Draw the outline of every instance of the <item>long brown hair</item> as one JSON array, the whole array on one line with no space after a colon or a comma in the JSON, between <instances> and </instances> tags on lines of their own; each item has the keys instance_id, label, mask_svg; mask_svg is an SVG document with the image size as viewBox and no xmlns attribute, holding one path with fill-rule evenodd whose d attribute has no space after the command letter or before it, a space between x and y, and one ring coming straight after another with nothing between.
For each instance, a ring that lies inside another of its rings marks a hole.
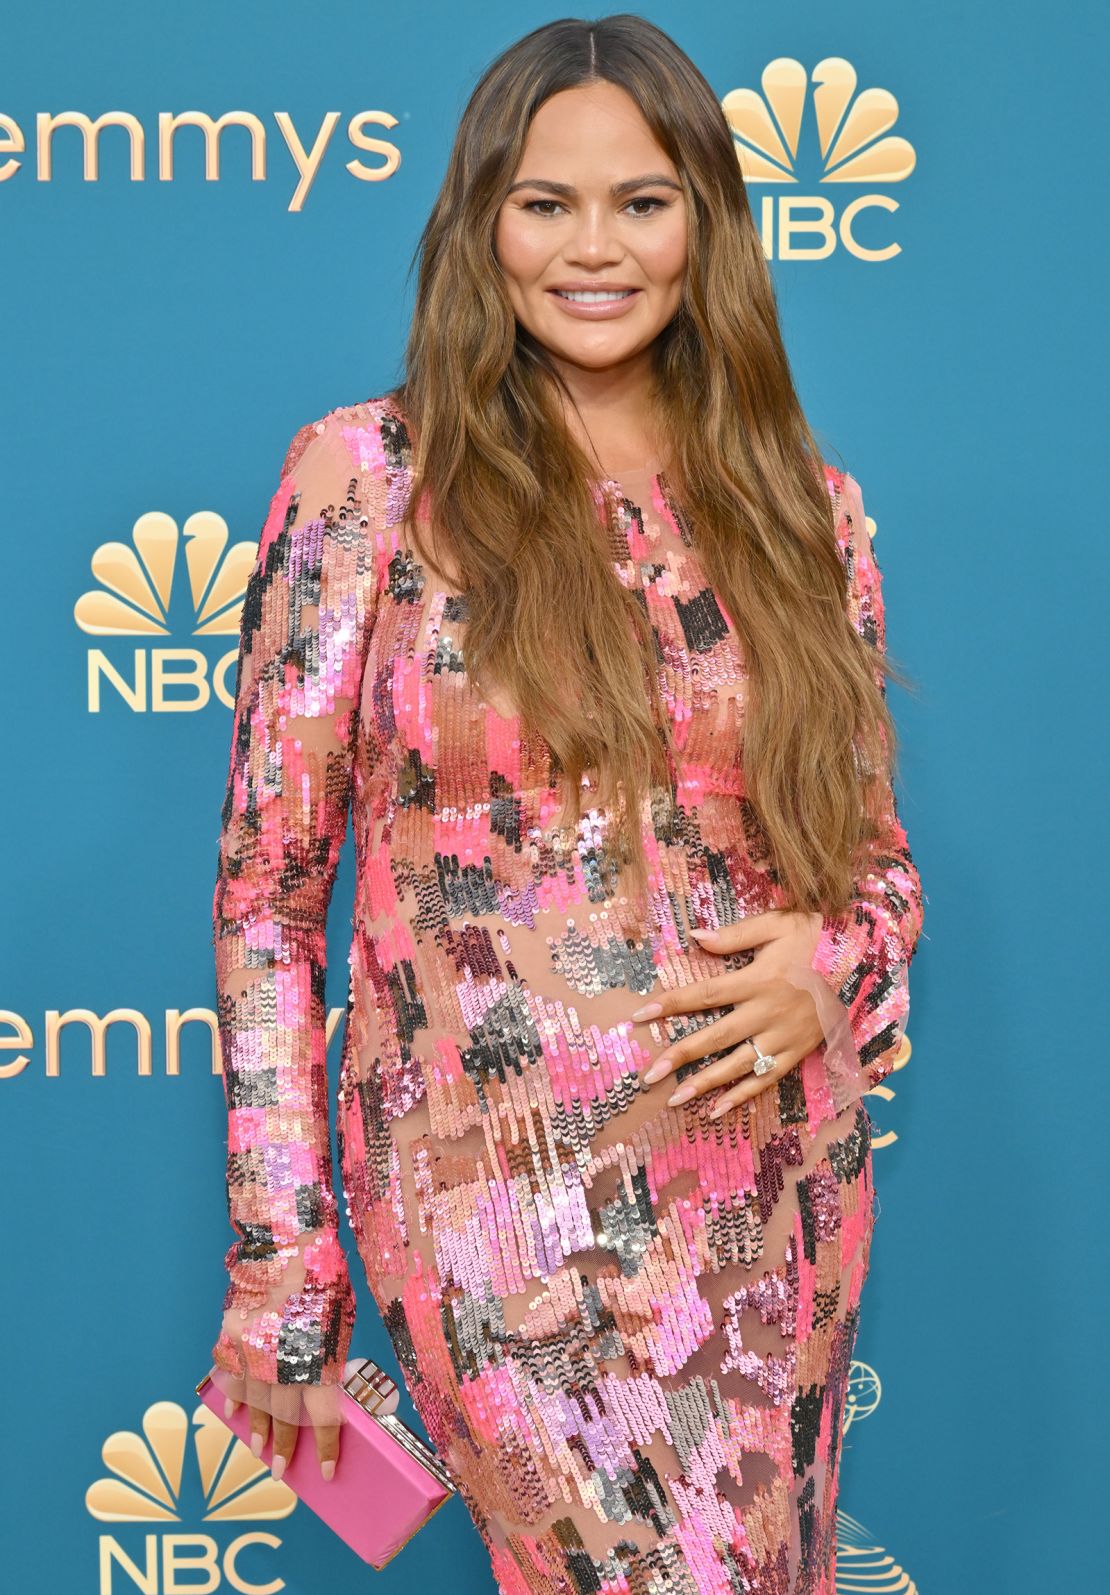
<instances>
[{"instance_id":1,"label":"long brown hair","mask_svg":"<svg viewBox=\"0 0 1110 1595\"><path fill-rule=\"evenodd\" d=\"M665 477L712 583L742 638L749 673L742 753L748 797L789 907L837 914L846 907L896 750L896 730L880 682L902 674L861 639L845 610L845 576L821 454L799 405L781 335L773 287L725 116L706 79L667 34L638 15L619 14L594 22L566 18L538 28L508 48L484 72L463 112L443 183L418 243L419 274L403 382L392 391L410 424L415 453L407 528L421 559L445 577L444 559L465 576L468 611L466 666L474 681L507 693L526 724L542 730L565 784L562 824L576 824L582 811L581 777L590 771L590 804L613 804L612 850L639 901L646 874L640 831L643 799L658 817L673 789L673 745L658 686L655 642L644 610L615 577L593 496L594 466L565 426L558 375L543 349L517 324L493 249L496 221L536 110L557 92L604 79L628 91L679 173L686 196L689 249L683 305L653 346L655 436L667 439L673 462ZM429 547L415 518L422 496L435 547Z\"/></svg>"}]
</instances>

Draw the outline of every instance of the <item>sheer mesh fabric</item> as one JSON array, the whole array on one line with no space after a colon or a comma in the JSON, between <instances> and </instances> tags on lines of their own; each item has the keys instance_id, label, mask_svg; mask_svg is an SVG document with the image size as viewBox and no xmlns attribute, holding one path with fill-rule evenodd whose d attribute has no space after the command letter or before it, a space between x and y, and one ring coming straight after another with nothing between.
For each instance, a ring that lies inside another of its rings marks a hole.
<instances>
[{"instance_id":1,"label":"sheer mesh fabric","mask_svg":"<svg viewBox=\"0 0 1110 1595\"><path fill-rule=\"evenodd\" d=\"M668 1108L675 1078L644 1088L642 1072L675 1035L712 1023L722 1009L637 1025L628 1016L650 997L749 961L703 952L688 934L777 907L781 900L744 787L741 748L747 674L740 640L705 583L690 530L656 474L598 485L598 508L616 490L613 572L641 596L659 642L661 691L674 714L682 753L674 790L647 803L642 818L653 871L650 922L638 926L606 854L607 815L592 809L570 836L555 827L559 796L547 746L502 704L487 703L466 675L466 591L433 581L400 534L412 463L404 417L390 398L334 412L295 437L263 533L247 599L214 917L229 1128L230 1282L215 1364L271 1405L334 1388L350 1346L354 1307L330 1169L323 997L325 915L349 812L355 824L356 882L337 1118L343 1194L362 1266L417 1412L483 1536L502 1595L599 1591L832 1593L841 1424L874 1216L869 1120L862 1096L888 1070L909 999L906 973L920 923L920 888L893 802L849 913L822 924L810 962L789 977L813 992L826 1039L780 1082L714 1122L708 1113L720 1090ZM881 642L881 592L855 482L828 466L850 614L869 641Z\"/></svg>"}]
</instances>

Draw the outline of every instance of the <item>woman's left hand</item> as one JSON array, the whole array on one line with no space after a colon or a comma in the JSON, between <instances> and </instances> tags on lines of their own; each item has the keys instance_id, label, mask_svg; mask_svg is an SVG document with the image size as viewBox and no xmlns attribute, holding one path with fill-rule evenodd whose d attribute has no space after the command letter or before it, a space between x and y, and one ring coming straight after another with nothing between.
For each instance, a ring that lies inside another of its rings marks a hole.
<instances>
[{"instance_id":1,"label":"woman's left hand","mask_svg":"<svg viewBox=\"0 0 1110 1595\"><path fill-rule=\"evenodd\" d=\"M755 947L756 955L745 968L715 976L665 994L630 1015L637 1022L734 1004L732 1012L668 1046L642 1075L644 1086L654 1085L685 1064L733 1044L735 1050L682 1083L667 1101L674 1106L737 1078L739 1085L721 1095L709 1115L714 1118L776 1084L825 1038L812 992L790 982L789 970L810 967L823 922L819 914L772 910L751 916L723 929L691 932L706 951L721 955ZM775 1054L776 1065L763 1075L754 1074L756 1055L753 1038L762 1052Z\"/></svg>"}]
</instances>

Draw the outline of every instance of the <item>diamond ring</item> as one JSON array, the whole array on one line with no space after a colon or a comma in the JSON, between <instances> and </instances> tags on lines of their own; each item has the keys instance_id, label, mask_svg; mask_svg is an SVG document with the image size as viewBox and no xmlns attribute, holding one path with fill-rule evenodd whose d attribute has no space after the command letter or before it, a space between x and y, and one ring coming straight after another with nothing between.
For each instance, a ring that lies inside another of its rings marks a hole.
<instances>
[{"instance_id":1,"label":"diamond ring","mask_svg":"<svg viewBox=\"0 0 1110 1595\"><path fill-rule=\"evenodd\" d=\"M777 1063L777 1057L772 1053L763 1053L753 1037L748 1039L757 1054L753 1072L758 1075L763 1075L775 1068Z\"/></svg>"}]
</instances>

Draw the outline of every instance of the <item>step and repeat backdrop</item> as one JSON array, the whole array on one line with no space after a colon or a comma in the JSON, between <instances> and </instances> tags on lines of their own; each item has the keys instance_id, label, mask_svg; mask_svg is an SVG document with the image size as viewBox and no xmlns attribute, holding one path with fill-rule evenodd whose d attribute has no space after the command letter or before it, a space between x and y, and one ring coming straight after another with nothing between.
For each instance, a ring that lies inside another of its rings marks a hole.
<instances>
[{"instance_id":1,"label":"step and repeat backdrop","mask_svg":"<svg viewBox=\"0 0 1110 1595\"><path fill-rule=\"evenodd\" d=\"M395 382L411 307L410 262L469 89L492 55L560 10L530 5L184 0L171 8L107 0L87 7L46 3L6 17L0 112L0 200L6 273L3 549L8 583L0 1080L5 1191L6 1428L0 1497L9 1587L25 1595L446 1589L478 1595L493 1589L485 1549L456 1499L380 1574L368 1569L206 1413L194 1393L218 1327L229 1232L210 918L243 586L287 444L301 424ZM1101 1455L1105 1074L1100 1037L1075 1036L1076 1018L1098 1017L1106 750L1091 685L1104 679L1105 507L1094 399L1105 211L1091 177L1106 21L1094 6L720 5L689 0L645 9L701 66L727 112L764 241L802 401L827 454L860 479L885 580L889 647L916 685L891 693L902 736L900 806L928 892L926 927L912 972L913 1010L898 1069L870 1096L879 1214L844 1434L838 1591L1022 1595L1085 1586L1097 1565L1092 1491ZM341 1046L353 869L349 843L332 901L328 987L333 1071ZM355 1349L398 1369L360 1276Z\"/></svg>"}]
</instances>

